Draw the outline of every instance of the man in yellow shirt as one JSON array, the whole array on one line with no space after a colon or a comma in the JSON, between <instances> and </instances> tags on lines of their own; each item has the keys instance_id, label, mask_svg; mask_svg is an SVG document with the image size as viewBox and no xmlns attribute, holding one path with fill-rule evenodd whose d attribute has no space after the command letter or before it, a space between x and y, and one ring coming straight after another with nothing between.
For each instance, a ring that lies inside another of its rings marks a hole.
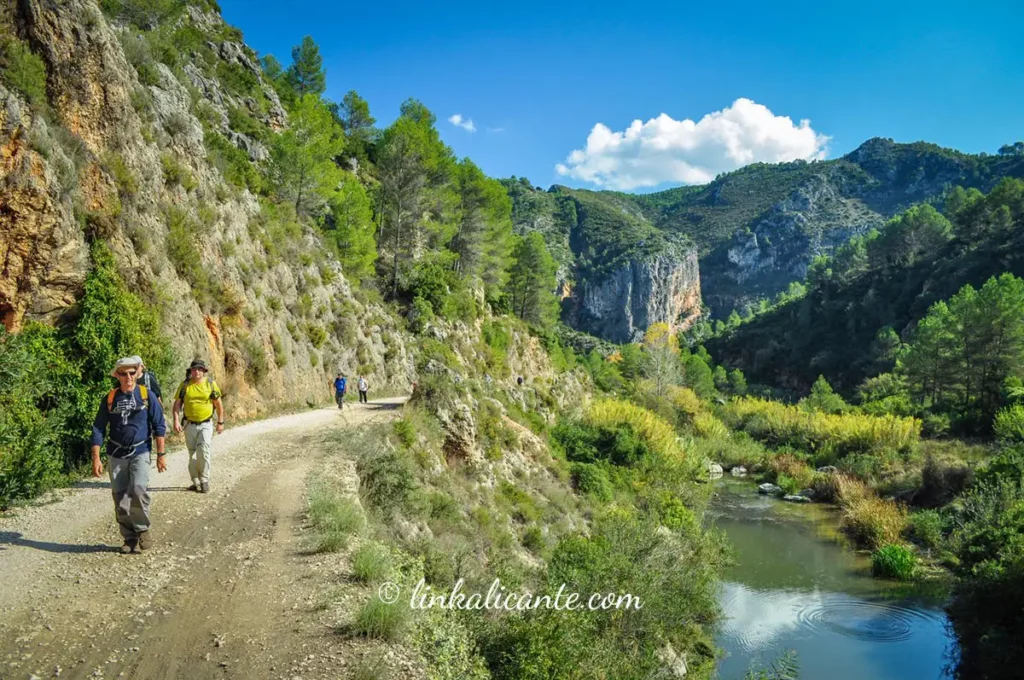
<instances>
[{"instance_id":1,"label":"man in yellow shirt","mask_svg":"<svg viewBox=\"0 0 1024 680\"><path fill-rule=\"evenodd\" d=\"M183 428L179 420L180 413L184 412L184 427L187 448L190 456L189 471L193 484L189 489L208 494L211 464L214 423L213 419L215 409L217 417L215 429L218 434L223 433L224 419L224 412L220 391L215 381L207 376L208 368L203 360L194 360L189 368L189 378L178 387L172 410L174 432L181 432Z\"/></svg>"}]
</instances>

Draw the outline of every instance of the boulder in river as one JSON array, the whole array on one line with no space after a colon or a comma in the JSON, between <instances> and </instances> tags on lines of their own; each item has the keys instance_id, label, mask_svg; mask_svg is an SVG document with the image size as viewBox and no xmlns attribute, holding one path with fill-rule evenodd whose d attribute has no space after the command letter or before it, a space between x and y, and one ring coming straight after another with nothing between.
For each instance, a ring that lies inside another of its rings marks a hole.
<instances>
[{"instance_id":1,"label":"boulder in river","mask_svg":"<svg viewBox=\"0 0 1024 680\"><path fill-rule=\"evenodd\" d=\"M810 499L808 500L813 500L815 496L815 491L811 488L807 488L799 491L796 495L804 497Z\"/></svg>"},{"instance_id":2,"label":"boulder in river","mask_svg":"<svg viewBox=\"0 0 1024 680\"><path fill-rule=\"evenodd\" d=\"M798 495L785 495L782 499L789 502L800 503L807 503L811 502L811 499L804 496Z\"/></svg>"},{"instance_id":3,"label":"boulder in river","mask_svg":"<svg viewBox=\"0 0 1024 680\"><path fill-rule=\"evenodd\" d=\"M783 490L778 486L774 484L770 483L764 483L758 486L759 493L767 495L780 495Z\"/></svg>"},{"instance_id":4,"label":"boulder in river","mask_svg":"<svg viewBox=\"0 0 1024 680\"><path fill-rule=\"evenodd\" d=\"M715 479L723 476L723 468L720 464L716 463L709 463L708 468L709 474L711 478Z\"/></svg>"},{"instance_id":5,"label":"boulder in river","mask_svg":"<svg viewBox=\"0 0 1024 680\"><path fill-rule=\"evenodd\" d=\"M737 477L746 476L747 472L746 467L742 466L736 466L731 469L731 476Z\"/></svg>"}]
</instances>

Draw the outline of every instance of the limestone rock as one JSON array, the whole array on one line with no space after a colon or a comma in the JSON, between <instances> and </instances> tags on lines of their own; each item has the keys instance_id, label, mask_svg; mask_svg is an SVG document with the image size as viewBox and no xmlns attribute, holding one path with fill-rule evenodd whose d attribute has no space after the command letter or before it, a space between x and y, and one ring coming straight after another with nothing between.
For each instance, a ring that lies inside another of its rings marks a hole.
<instances>
[{"instance_id":1,"label":"limestone rock","mask_svg":"<svg viewBox=\"0 0 1024 680\"><path fill-rule=\"evenodd\" d=\"M781 495L783 492L782 488L774 484L770 483L764 483L758 486L759 494L772 495Z\"/></svg>"},{"instance_id":2,"label":"limestone rock","mask_svg":"<svg viewBox=\"0 0 1024 680\"><path fill-rule=\"evenodd\" d=\"M578 314L578 327L599 337L615 342L631 342L639 340L650 325L661 322L668 323L673 330L687 329L700 315L701 294L696 249L687 250L679 249L642 260L631 260L599 282L583 281Z\"/></svg>"}]
</instances>

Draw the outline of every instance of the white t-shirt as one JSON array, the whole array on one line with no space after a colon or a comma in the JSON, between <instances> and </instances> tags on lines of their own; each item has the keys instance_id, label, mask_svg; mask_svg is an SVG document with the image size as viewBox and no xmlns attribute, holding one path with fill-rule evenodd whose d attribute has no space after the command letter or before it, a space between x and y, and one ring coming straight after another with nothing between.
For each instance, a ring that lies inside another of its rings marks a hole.
<instances>
[{"instance_id":1,"label":"white t-shirt","mask_svg":"<svg viewBox=\"0 0 1024 680\"><path fill-rule=\"evenodd\" d=\"M367 382L365 379L360 378L358 382L358 389L361 391L367 391L368 387Z\"/></svg>"}]
</instances>

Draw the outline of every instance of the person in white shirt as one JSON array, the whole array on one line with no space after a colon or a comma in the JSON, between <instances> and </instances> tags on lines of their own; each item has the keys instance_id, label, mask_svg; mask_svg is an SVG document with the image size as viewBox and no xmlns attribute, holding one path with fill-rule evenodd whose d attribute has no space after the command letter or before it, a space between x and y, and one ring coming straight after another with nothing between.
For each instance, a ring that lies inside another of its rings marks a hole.
<instances>
[{"instance_id":1,"label":"person in white shirt","mask_svg":"<svg viewBox=\"0 0 1024 680\"><path fill-rule=\"evenodd\" d=\"M367 396L368 384L364 376L360 375L358 379L357 385L359 394L359 403L368 403Z\"/></svg>"}]
</instances>

